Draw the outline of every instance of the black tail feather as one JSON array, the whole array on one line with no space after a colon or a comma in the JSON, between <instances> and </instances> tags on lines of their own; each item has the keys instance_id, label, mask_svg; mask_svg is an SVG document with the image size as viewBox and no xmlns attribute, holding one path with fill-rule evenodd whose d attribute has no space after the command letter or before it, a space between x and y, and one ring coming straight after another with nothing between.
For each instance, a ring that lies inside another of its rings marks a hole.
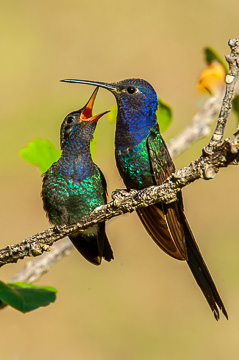
<instances>
[{"instance_id":1,"label":"black tail feather","mask_svg":"<svg viewBox=\"0 0 239 360\"><path fill-rule=\"evenodd\" d=\"M97 237L91 236L84 236L82 232L76 236L71 236L69 237L73 244L85 259L92 263L96 265L100 265L101 261L101 256L99 256L99 254L97 242Z\"/></svg>"},{"instance_id":2,"label":"black tail feather","mask_svg":"<svg viewBox=\"0 0 239 360\"><path fill-rule=\"evenodd\" d=\"M184 222L185 226L184 225L185 236L187 247L188 258L187 262L189 267L193 274L195 279L202 291L213 313L216 320L220 318L218 308L219 308L228 320L228 315L224 305L220 296L218 292L215 284L203 259L199 249L194 238L184 214L182 214L184 218Z\"/></svg>"},{"instance_id":3,"label":"black tail feather","mask_svg":"<svg viewBox=\"0 0 239 360\"><path fill-rule=\"evenodd\" d=\"M101 265L102 256L106 261L110 261L114 258L113 256L113 252L110 245L107 237L105 231L105 223L99 223L97 226L97 231L95 234L91 234L82 232L76 235L69 237L73 244L80 253L90 262L96 265Z\"/></svg>"}]
</instances>

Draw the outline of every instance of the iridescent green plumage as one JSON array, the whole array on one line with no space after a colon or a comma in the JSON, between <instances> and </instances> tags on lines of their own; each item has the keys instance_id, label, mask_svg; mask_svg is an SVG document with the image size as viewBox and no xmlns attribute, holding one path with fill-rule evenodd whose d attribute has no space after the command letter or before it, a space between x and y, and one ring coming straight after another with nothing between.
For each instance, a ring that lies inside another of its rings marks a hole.
<instances>
[{"instance_id":1,"label":"iridescent green plumage","mask_svg":"<svg viewBox=\"0 0 239 360\"><path fill-rule=\"evenodd\" d=\"M149 155L147 149L147 138L145 138L137 145L133 148L130 148L126 151L122 151L120 158L116 159L119 170L124 168L124 174L129 179L129 183L127 184L128 188L135 188L135 184L137 184L137 188L141 189L145 187L145 181L146 181L153 185L152 180L152 174L149 159ZM142 168L144 170L142 173Z\"/></svg>"},{"instance_id":2,"label":"iridescent green plumage","mask_svg":"<svg viewBox=\"0 0 239 360\"><path fill-rule=\"evenodd\" d=\"M121 150L116 153L116 159L119 171L123 173L122 177L124 176L126 184L128 188L134 188L141 189L149 186L156 185L153 179L153 175L151 163L148 142L149 144L149 136L146 136L140 143L131 148L129 146L125 151ZM164 142L158 130L157 123L154 128L151 129L150 134L152 138L152 134L156 135L151 139L150 144L151 149L153 149L157 155L158 163L157 170L159 173L163 165L162 158L164 151Z\"/></svg>"},{"instance_id":3,"label":"iridescent green plumage","mask_svg":"<svg viewBox=\"0 0 239 360\"><path fill-rule=\"evenodd\" d=\"M45 200L45 205L48 200L48 204L47 206L49 214L49 218L52 223L59 225L63 222L70 224L76 223L78 219L93 211L96 207L105 204L105 195L104 197L105 190L102 183L102 177L100 171L97 171L97 174L89 176L80 181L75 181L74 179L68 178L58 172L58 165L56 162L53 167L50 168L44 176L44 184L42 194ZM63 209L61 213L59 209Z\"/></svg>"},{"instance_id":4,"label":"iridescent green plumage","mask_svg":"<svg viewBox=\"0 0 239 360\"><path fill-rule=\"evenodd\" d=\"M89 214L97 207L106 203L106 183L103 175L97 165L93 162L90 151L90 141L92 140L97 121L103 114L92 117L92 113L87 104L83 109L69 114L64 120L61 129L61 139L62 153L60 159L44 174L42 192L43 204L46 211L51 222L56 225L76 223L82 217ZM84 231L72 234L70 238L75 246L87 260L95 264L100 264L102 256L109 262L114 257L105 232L105 223L99 223L88 228ZM92 94L95 98L96 91Z\"/></svg>"}]
</instances>

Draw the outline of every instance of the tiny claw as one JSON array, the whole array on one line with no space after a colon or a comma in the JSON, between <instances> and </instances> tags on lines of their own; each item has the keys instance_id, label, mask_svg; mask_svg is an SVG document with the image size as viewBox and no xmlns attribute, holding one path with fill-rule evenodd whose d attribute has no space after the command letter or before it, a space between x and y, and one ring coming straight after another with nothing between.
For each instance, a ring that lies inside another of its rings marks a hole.
<instances>
[{"instance_id":1,"label":"tiny claw","mask_svg":"<svg viewBox=\"0 0 239 360\"><path fill-rule=\"evenodd\" d=\"M55 225L53 228L53 232L57 234L61 232L60 226L59 225Z\"/></svg>"},{"instance_id":2,"label":"tiny claw","mask_svg":"<svg viewBox=\"0 0 239 360\"><path fill-rule=\"evenodd\" d=\"M124 196L126 196L130 193L125 189L117 189L113 191L111 195L113 201L114 200L120 200L124 198L126 197Z\"/></svg>"}]
</instances>

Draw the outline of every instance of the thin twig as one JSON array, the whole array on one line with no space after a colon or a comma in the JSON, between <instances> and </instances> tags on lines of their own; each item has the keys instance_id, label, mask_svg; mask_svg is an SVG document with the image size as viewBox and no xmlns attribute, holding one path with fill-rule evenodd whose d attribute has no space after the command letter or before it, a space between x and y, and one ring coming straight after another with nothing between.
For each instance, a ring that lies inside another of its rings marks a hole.
<instances>
[{"instance_id":1,"label":"thin twig","mask_svg":"<svg viewBox=\"0 0 239 360\"><path fill-rule=\"evenodd\" d=\"M223 137L225 128L227 121L229 115L232 107L232 102L234 91L238 76L239 58L239 39L230 39L228 43L231 48L231 54L227 55L226 59L229 65L229 71L226 77L226 88L225 95L223 99L222 105L217 123L216 128L214 132L208 145L204 149L205 154L211 154L216 146L220 146L222 142Z\"/></svg>"},{"instance_id":2,"label":"thin twig","mask_svg":"<svg viewBox=\"0 0 239 360\"><path fill-rule=\"evenodd\" d=\"M11 278L10 282L29 282L31 283L39 279L42 275L46 273L53 264L58 261L64 256L70 253L70 252L73 247L73 245L69 238L64 238L57 243L52 246L51 251L46 252L39 257L37 257L28 262L22 269Z\"/></svg>"}]
</instances>

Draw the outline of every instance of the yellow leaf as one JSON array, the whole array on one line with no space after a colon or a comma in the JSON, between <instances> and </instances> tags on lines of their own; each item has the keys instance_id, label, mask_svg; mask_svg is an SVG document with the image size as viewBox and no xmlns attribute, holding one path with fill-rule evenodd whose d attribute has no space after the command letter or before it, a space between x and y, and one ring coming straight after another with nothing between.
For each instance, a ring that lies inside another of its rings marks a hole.
<instances>
[{"instance_id":1,"label":"yellow leaf","mask_svg":"<svg viewBox=\"0 0 239 360\"><path fill-rule=\"evenodd\" d=\"M199 77L197 84L197 89L201 92L207 92L212 95L216 95L219 91L220 93L224 87L224 83L225 75L226 75L224 67L217 61L213 61L205 67L200 74Z\"/></svg>"}]
</instances>

